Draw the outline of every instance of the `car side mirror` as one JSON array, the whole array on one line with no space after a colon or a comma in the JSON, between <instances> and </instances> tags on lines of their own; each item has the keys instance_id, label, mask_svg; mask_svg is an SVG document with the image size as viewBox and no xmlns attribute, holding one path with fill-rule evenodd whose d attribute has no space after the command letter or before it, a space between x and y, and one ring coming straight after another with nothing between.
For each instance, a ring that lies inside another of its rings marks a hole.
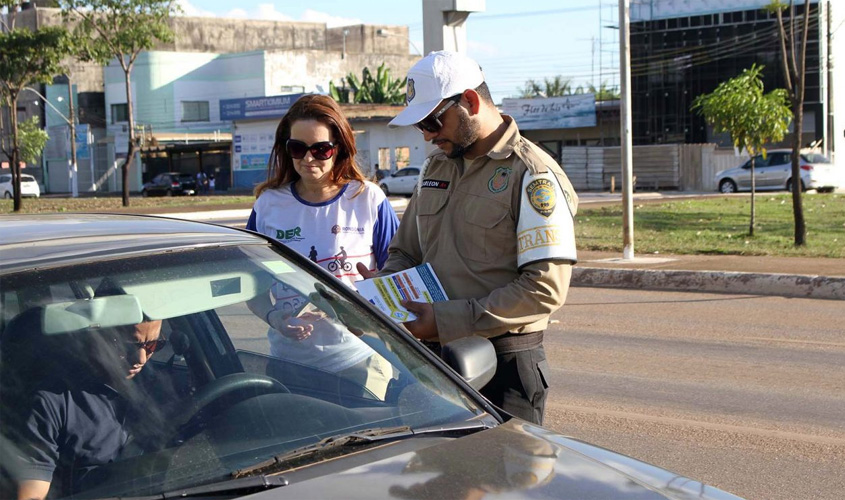
<instances>
[{"instance_id":1,"label":"car side mirror","mask_svg":"<svg viewBox=\"0 0 845 500\"><path fill-rule=\"evenodd\" d=\"M493 377L497 368L497 361L494 345L486 338L475 336L469 336L448 343L442 346L441 358L468 382L470 386L477 390L483 388Z\"/></svg>"}]
</instances>

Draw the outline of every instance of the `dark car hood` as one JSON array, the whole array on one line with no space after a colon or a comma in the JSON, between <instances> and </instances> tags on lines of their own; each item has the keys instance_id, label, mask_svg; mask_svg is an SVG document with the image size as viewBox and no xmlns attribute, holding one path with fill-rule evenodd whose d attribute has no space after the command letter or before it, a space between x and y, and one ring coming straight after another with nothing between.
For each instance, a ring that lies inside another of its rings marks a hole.
<instances>
[{"instance_id":1,"label":"dark car hood","mask_svg":"<svg viewBox=\"0 0 845 500\"><path fill-rule=\"evenodd\" d=\"M369 500L380 498L410 499L481 498L604 499L614 498L635 499L737 499L733 495L673 473L518 420L513 420L498 427L366 464L299 482L295 478L296 473L288 473L292 484L259 494L249 498L361 498Z\"/></svg>"}]
</instances>

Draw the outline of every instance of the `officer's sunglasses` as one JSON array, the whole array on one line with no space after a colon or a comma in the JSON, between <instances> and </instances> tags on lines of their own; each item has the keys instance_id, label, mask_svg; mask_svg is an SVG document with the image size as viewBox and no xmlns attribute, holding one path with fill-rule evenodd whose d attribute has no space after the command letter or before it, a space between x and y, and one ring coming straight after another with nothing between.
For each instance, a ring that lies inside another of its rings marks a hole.
<instances>
[{"instance_id":1,"label":"officer's sunglasses","mask_svg":"<svg viewBox=\"0 0 845 500\"><path fill-rule=\"evenodd\" d=\"M317 142L310 145L298 140L288 139L286 143L286 149L289 155L294 159L299 160L305 157L306 153L310 151L313 157L318 160L329 160L334 154L336 147L332 142L328 141Z\"/></svg>"},{"instance_id":2,"label":"officer's sunglasses","mask_svg":"<svg viewBox=\"0 0 845 500\"><path fill-rule=\"evenodd\" d=\"M448 109L460 101L462 94L458 94L447 99L447 102L440 110L433 114L430 114L420 121L413 125L421 132L436 133L440 131L443 125L440 118Z\"/></svg>"}]
</instances>

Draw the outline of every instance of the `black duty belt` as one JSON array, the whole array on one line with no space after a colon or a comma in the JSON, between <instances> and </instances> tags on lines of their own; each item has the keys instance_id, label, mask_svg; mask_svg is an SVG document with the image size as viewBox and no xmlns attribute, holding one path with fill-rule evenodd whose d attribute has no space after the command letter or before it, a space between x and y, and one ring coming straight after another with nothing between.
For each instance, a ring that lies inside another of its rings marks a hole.
<instances>
[{"instance_id":1,"label":"black duty belt","mask_svg":"<svg viewBox=\"0 0 845 500\"><path fill-rule=\"evenodd\" d=\"M433 342L425 340L420 340L421 343L426 347L440 357L441 353L441 344L438 342Z\"/></svg>"},{"instance_id":2,"label":"black duty belt","mask_svg":"<svg viewBox=\"0 0 845 500\"><path fill-rule=\"evenodd\" d=\"M489 338L494 347L497 354L504 354L529 350L542 346L544 331L540 331L524 334L506 333L497 337ZM439 356L441 353L441 346L439 342L433 342L425 340L420 340L421 343Z\"/></svg>"},{"instance_id":3,"label":"black duty belt","mask_svg":"<svg viewBox=\"0 0 845 500\"><path fill-rule=\"evenodd\" d=\"M529 350L542 346L544 331L540 331L522 334L508 333L495 337L489 339L493 344L497 354L503 354Z\"/></svg>"}]
</instances>

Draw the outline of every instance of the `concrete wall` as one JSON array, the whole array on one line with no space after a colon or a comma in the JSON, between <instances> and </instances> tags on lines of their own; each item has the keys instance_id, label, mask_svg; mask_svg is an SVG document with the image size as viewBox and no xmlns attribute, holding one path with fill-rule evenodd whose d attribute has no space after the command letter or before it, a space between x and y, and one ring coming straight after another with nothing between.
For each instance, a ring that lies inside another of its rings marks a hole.
<instances>
[{"instance_id":1,"label":"concrete wall","mask_svg":"<svg viewBox=\"0 0 845 500\"><path fill-rule=\"evenodd\" d=\"M342 52L345 44L346 54L361 54L365 53L407 55L409 44L409 34L407 26L365 25L353 25L326 29L326 50ZM379 30L385 30L390 35L378 35Z\"/></svg>"},{"instance_id":2,"label":"concrete wall","mask_svg":"<svg viewBox=\"0 0 845 500\"><path fill-rule=\"evenodd\" d=\"M374 72L383 62L390 71L391 78L404 78L416 58L405 56L377 54L347 54L343 58L341 52L329 51L277 51L266 53L265 95L278 95L284 93L283 87L301 86L304 92L328 93L329 82L334 81L338 86L342 78L353 72L360 79L363 68L367 67Z\"/></svg>"},{"instance_id":3,"label":"concrete wall","mask_svg":"<svg viewBox=\"0 0 845 500\"><path fill-rule=\"evenodd\" d=\"M326 50L326 25L321 23L312 23L252 20L217 18L175 17L170 20L171 27L177 35L173 44L157 44L154 50L166 50L184 52L192 51L226 53L260 50Z\"/></svg>"}]
</instances>

